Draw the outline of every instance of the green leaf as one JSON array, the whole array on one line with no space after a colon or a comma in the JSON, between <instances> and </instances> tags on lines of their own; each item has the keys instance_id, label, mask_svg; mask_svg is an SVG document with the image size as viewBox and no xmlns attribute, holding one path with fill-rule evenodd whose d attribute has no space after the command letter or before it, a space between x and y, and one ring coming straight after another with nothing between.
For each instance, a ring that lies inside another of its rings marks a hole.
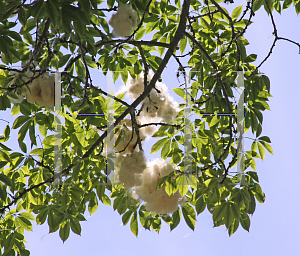
<instances>
[{"instance_id":1,"label":"green leaf","mask_svg":"<svg viewBox=\"0 0 300 256\"><path fill-rule=\"evenodd\" d=\"M250 113L251 119L251 123L252 133L253 133L257 130L258 126L258 122L255 114L252 110Z\"/></svg>"},{"instance_id":2,"label":"green leaf","mask_svg":"<svg viewBox=\"0 0 300 256\"><path fill-rule=\"evenodd\" d=\"M254 140L251 147L251 151L252 151L256 152L257 148L257 144L259 144L255 141Z\"/></svg>"},{"instance_id":3,"label":"green leaf","mask_svg":"<svg viewBox=\"0 0 300 256\"><path fill-rule=\"evenodd\" d=\"M267 143L263 141L259 141L259 143L263 145L271 154L273 154L273 150L271 146Z\"/></svg>"},{"instance_id":4,"label":"green leaf","mask_svg":"<svg viewBox=\"0 0 300 256\"><path fill-rule=\"evenodd\" d=\"M189 216L191 216L192 219L196 220L196 215L195 211L193 207L187 203L182 206L186 211Z\"/></svg>"},{"instance_id":5,"label":"green leaf","mask_svg":"<svg viewBox=\"0 0 300 256\"><path fill-rule=\"evenodd\" d=\"M25 13L24 8L19 8L18 13L18 18L20 22L23 26L25 25L27 20L26 17Z\"/></svg>"},{"instance_id":6,"label":"green leaf","mask_svg":"<svg viewBox=\"0 0 300 256\"><path fill-rule=\"evenodd\" d=\"M262 128L261 124L258 124L258 127L256 133L256 137L258 137L261 133L262 132Z\"/></svg>"},{"instance_id":7,"label":"green leaf","mask_svg":"<svg viewBox=\"0 0 300 256\"><path fill-rule=\"evenodd\" d=\"M81 226L79 222L80 221L74 218L70 218L70 224L72 231L76 234L81 235Z\"/></svg>"},{"instance_id":8,"label":"green leaf","mask_svg":"<svg viewBox=\"0 0 300 256\"><path fill-rule=\"evenodd\" d=\"M274 2L271 0L266 0L266 2L264 1L263 2L265 11L269 14L270 10L272 13L274 6ZM266 3L267 1L268 4L268 8Z\"/></svg>"},{"instance_id":9,"label":"green leaf","mask_svg":"<svg viewBox=\"0 0 300 256\"><path fill-rule=\"evenodd\" d=\"M103 204L107 205L111 205L111 201L109 197L105 194L104 193L101 199L101 200L103 203Z\"/></svg>"},{"instance_id":10,"label":"green leaf","mask_svg":"<svg viewBox=\"0 0 300 256\"><path fill-rule=\"evenodd\" d=\"M170 196L174 193L176 192L176 188L174 182L171 178L172 177L167 177L165 184L165 192Z\"/></svg>"},{"instance_id":11,"label":"green leaf","mask_svg":"<svg viewBox=\"0 0 300 256\"><path fill-rule=\"evenodd\" d=\"M138 225L137 216L137 212L134 212L133 216L132 216L130 224L130 228L133 234L137 237L138 235Z\"/></svg>"},{"instance_id":12,"label":"green leaf","mask_svg":"<svg viewBox=\"0 0 300 256\"><path fill-rule=\"evenodd\" d=\"M22 41L22 39L20 35L18 35L20 34L14 31L9 31L8 33L10 37L11 37L17 41L23 42Z\"/></svg>"},{"instance_id":13,"label":"green leaf","mask_svg":"<svg viewBox=\"0 0 300 256\"><path fill-rule=\"evenodd\" d=\"M20 105L14 105L11 111L12 116L15 116L19 114L20 112Z\"/></svg>"},{"instance_id":14,"label":"green leaf","mask_svg":"<svg viewBox=\"0 0 300 256\"><path fill-rule=\"evenodd\" d=\"M269 93L270 91L270 81L268 77L264 75L261 76L261 77L263 80L263 82L266 87Z\"/></svg>"},{"instance_id":15,"label":"green leaf","mask_svg":"<svg viewBox=\"0 0 300 256\"><path fill-rule=\"evenodd\" d=\"M19 141L18 139L19 145L21 149L24 153L27 153L27 148L26 144L22 141Z\"/></svg>"},{"instance_id":16,"label":"green leaf","mask_svg":"<svg viewBox=\"0 0 300 256\"><path fill-rule=\"evenodd\" d=\"M235 218L233 222L228 229L228 233L230 237L237 229L239 225L239 221L236 219Z\"/></svg>"},{"instance_id":17,"label":"green leaf","mask_svg":"<svg viewBox=\"0 0 300 256\"><path fill-rule=\"evenodd\" d=\"M163 138L159 140L152 146L151 150L151 154L156 152L170 139L167 137L165 138Z\"/></svg>"},{"instance_id":18,"label":"green leaf","mask_svg":"<svg viewBox=\"0 0 300 256\"><path fill-rule=\"evenodd\" d=\"M122 217L122 221L124 226L127 224L133 212L130 210L128 210Z\"/></svg>"},{"instance_id":19,"label":"green leaf","mask_svg":"<svg viewBox=\"0 0 300 256\"><path fill-rule=\"evenodd\" d=\"M43 150L42 148L37 148L33 150L28 154L32 155L36 155L40 154Z\"/></svg>"},{"instance_id":20,"label":"green leaf","mask_svg":"<svg viewBox=\"0 0 300 256\"><path fill-rule=\"evenodd\" d=\"M227 213L226 210L227 210L226 207L226 203L223 203L219 205L214 209L213 216L214 223L215 222L220 221L226 214Z\"/></svg>"},{"instance_id":21,"label":"green leaf","mask_svg":"<svg viewBox=\"0 0 300 256\"><path fill-rule=\"evenodd\" d=\"M34 222L35 218L31 213L23 212L19 214L21 215L19 216L21 216L29 220L33 220Z\"/></svg>"},{"instance_id":22,"label":"green leaf","mask_svg":"<svg viewBox=\"0 0 300 256\"><path fill-rule=\"evenodd\" d=\"M91 3L94 8L97 9L97 0L90 0Z\"/></svg>"},{"instance_id":23,"label":"green leaf","mask_svg":"<svg viewBox=\"0 0 300 256\"><path fill-rule=\"evenodd\" d=\"M96 191L99 199L101 199L104 194L105 190L105 185L99 184L98 186L97 184Z\"/></svg>"},{"instance_id":24,"label":"green leaf","mask_svg":"<svg viewBox=\"0 0 300 256\"><path fill-rule=\"evenodd\" d=\"M179 176L176 180L177 184L176 182L180 195L183 196L187 193L189 186L188 184L186 175L183 175Z\"/></svg>"},{"instance_id":25,"label":"green leaf","mask_svg":"<svg viewBox=\"0 0 300 256\"><path fill-rule=\"evenodd\" d=\"M5 250L5 252L1 255L4 256L15 256L15 251L12 249L8 249L10 250Z\"/></svg>"},{"instance_id":26,"label":"green leaf","mask_svg":"<svg viewBox=\"0 0 300 256\"><path fill-rule=\"evenodd\" d=\"M153 15L153 16L150 17L154 17L156 21L152 22L148 22L146 25L146 34L147 34L152 31L156 28L157 28L157 26L159 22L158 20L157 22L158 17Z\"/></svg>"},{"instance_id":27,"label":"green leaf","mask_svg":"<svg viewBox=\"0 0 300 256\"><path fill-rule=\"evenodd\" d=\"M170 223L170 229L171 231L178 226L179 222L180 222L181 214L180 209L179 209L173 213L172 216L172 223Z\"/></svg>"},{"instance_id":28,"label":"green leaf","mask_svg":"<svg viewBox=\"0 0 300 256\"><path fill-rule=\"evenodd\" d=\"M258 147L260 155L262 159L263 161L265 156L265 151L263 147L260 143L258 143Z\"/></svg>"},{"instance_id":29,"label":"green leaf","mask_svg":"<svg viewBox=\"0 0 300 256\"><path fill-rule=\"evenodd\" d=\"M63 242L65 242L69 236L70 232L70 225L69 221L66 221L60 229L59 234L59 235Z\"/></svg>"},{"instance_id":30,"label":"green leaf","mask_svg":"<svg viewBox=\"0 0 300 256\"><path fill-rule=\"evenodd\" d=\"M39 225L42 225L45 221L47 217L48 213L48 212L49 211L45 210L41 212L37 215L36 219L36 223Z\"/></svg>"},{"instance_id":31,"label":"green leaf","mask_svg":"<svg viewBox=\"0 0 300 256\"><path fill-rule=\"evenodd\" d=\"M46 125L39 125L39 130L41 134L45 137L47 136L47 130L48 130Z\"/></svg>"},{"instance_id":32,"label":"green leaf","mask_svg":"<svg viewBox=\"0 0 300 256\"><path fill-rule=\"evenodd\" d=\"M160 55L160 56L164 53L165 49L165 47L158 46L158 51ZM159 42L166 43L167 39L167 34L165 35L161 38Z\"/></svg>"},{"instance_id":33,"label":"green leaf","mask_svg":"<svg viewBox=\"0 0 300 256\"><path fill-rule=\"evenodd\" d=\"M23 217L18 217L15 219L18 219L20 225L28 231L32 231L33 229L32 230L32 225L30 221L27 219Z\"/></svg>"},{"instance_id":34,"label":"green leaf","mask_svg":"<svg viewBox=\"0 0 300 256\"><path fill-rule=\"evenodd\" d=\"M181 53L182 55L186 47L187 41L187 37L185 36L184 35L180 42L179 46Z\"/></svg>"},{"instance_id":35,"label":"green leaf","mask_svg":"<svg viewBox=\"0 0 300 256\"><path fill-rule=\"evenodd\" d=\"M209 122L210 128L216 125L219 121L218 117L217 116L216 114L214 117L213 115L213 117L210 123Z\"/></svg>"},{"instance_id":36,"label":"green leaf","mask_svg":"<svg viewBox=\"0 0 300 256\"><path fill-rule=\"evenodd\" d=\"M12 232L14 233L10 233L6 238L7 239L3 241L4 243L5 251L6 251L14 246L15 242L16 234L16 232Z\"/></svg>"},{"instance_id":37,"label":"green leaf","mask_svg":"<svg viewBox=\"0 0 300 256\"><path fill-rule=\"evenodd\" d=\"M237 204L233 203L230 203L230 210L233 215L235 219L239 220L240 216L240 210Z\"/></svg>"},{"instance_id":38,"label":"green leaf","mask_svg":"<svg viewBox=\"0 0 300 256\"><path fill-rule=\"evenodd\" d=\"M19 116L14 122L13 127L12 125L12 129L16 129L23 125L28 119L28 116Z\"/></svg>"},{"instance_id":39,"label":"green leaf","mask_svg":"<svg viewBox=\"0 0 300 256\"><path fill-rule=\"evenodd\" d=\"M259 179L257 173L253 171L248 171L247 174L253 179L257 182L259 182Z\"/></svg>"},{"instance_id":40,"label":"green leaf","mask_svg":"<svg viewBox=\"0 0 300 256\"><path fill-rule=\"evenodd\" d=\"M243 5L237 7L233 10L232 15L231 17L233 21L237 19L240 15L242 11Z\"/></svg>"},{"instance_id":41,"label":"green leaf","mask_svg":"<svg viewBox=\"0 0 300 256\"><path fill-rule=\"evenodd\" d=\"M92 57L91 57L87 55L85 55L86 64L91 67L95 69L98 69L98 67L95 61L92 60Z\"/></svg>"},{"instance_id":42,"label":"green leaf","mask_svg":"<svg viewBox=\"0 0 300 256\"><path fill-rule=\"evenodd\" d=\"M170 150L171 139L168 139L165 143L161 151L161 158L166 159L168 154Z\"/></svg>"},{"instance_id":43,"label":"green leaf","mask_svg":"<svg viewBox=\"0 0 300 256\"><path fill-rule=\"evenodd\" d=\"M156 185L156 189L158 189L162 187L168 178L168 176L164 176L162 177L158 180L158 181Z\"/></svg>"},{"instance_id":44,"label":"green leaf","mask_svg":"<svg viewBox=\"0 0 300 256\"><path fill-rule=\"evenodd\" d=\"M250 55L246 57L245 62L253 62L257 59L257 55L255 54L250 54Z\"/></svg>"},{"instance_id":45,"label":"green leaf","mask_svg":"<svg viewBox=\"0 0 300 256\"><path fill-rule=\"evenodd\" d=\"M257 139L270 143L271 143L271 141L269 137L267 136L263 136Z\"/></svg>"},{"instance_id":46,"label":"green leaf","mask_svg":"<svg viewBox=\"0 0 300 256\"><path fill-rule=\"evenodd\" d=\"M30 123L29 132L31 143L31 148L33 145L37 145L35 133L35 130L34 121L31 121Z\"/></svg>"},{"instance_id":47,"label":"green leaf","mask_svg":"<svg viewBox=\"0 0 300 256\"><path fill-rule=\"evenodd\" d=\"M247 213L241 212L240 222L243 228L249 232L250 224L250 219Z\"/></svg>"},{"instance_id":48,"label":"green leaf","mask_svg":"<svg viewBox=\"0 0 300 256\"><path fill-rule=\"evenodd\" d=\"M109 8L112 8L114 6L115 0L107 0L107 4Z\"/></svg>"},{"instance_id":49,"label":"green leaf","mask_svg":"<svg viewBox=\"0 0 300 256\"><path fill-rule=\"evenodd\" d=\"M224 218L224 222L227 228L229 228L232 223L233 223L234 219L234 213L233 213L231 205L229 203L225 203L225 208L224 213L225 211Z\"/></svg>"},{"instance_id":50,"label":"green leaf","mask_svg":"<svg viewBox=\"0 0 300 256\"><path fill-rule=\"evenodd\" d=\"M96 199L96 195L94 195L94 197L89 201L88 210L90 214L91 215L97 211L98 207L98 201Z\"/></svg>"},{"instance_id":51,"label":"green leaf","mask_svg":"<svg viewBox=\"0 0 300 256\"><path fill-rule=\"evenodd\" d=\"M283 4L283 10L286 9L292 4L292 0L285 0Z\"/></svg>"},{"instance_id":52,"label":"green leaf","mask_svg":"<svg viewBox=\"0 0 300 256\"><path fill-rule=\"evenodd\" d=\"M4 174L2 173L0 173L0 181L2 181L5 185L9 186L13 186L11 185L13 184L11 179Z\"/></svg>"},{"instance_id":53,"label":"green leaf","mask_svg":"<svg viewBox=\"0 0 300 256\"><path fill-rule=\"evenodd\" d=\"M119 208L123 202L124 198L124 194L123 193L116 197L113 203L113 209L115 210Z\"/></svg>"},{"instance_id":54,"label":"green leaf","mask_svg":"<svg viewBox=\"0 0 300 256\"><path fill-rule=\"evenodd\" d=\"M174 92L185 100L185 91L183 89L179 88L173 88L173 90Z\"/></svg>"},{"instance_id":55,"label":"green leaf","mask_svg":"<svg viewBox=\"0 0 300 256\"><path fill-rule=\"evenodd\" d=\"M254 0L253 6L252 10L255 12L260 9L260 8L264 1L262 0Z\"/></svg>"},{"instance_id":56,"label":"green leaf","mask_svg":"<svg viewBox=\"0 0 300 256\"><path fill-rule=\"evenodd\" d=\"M60 57L58 65L58 68L61 68L62 67L67 63L71 56L71 54L65 54L67 55L62 55L64 56Z\"/></svg>"},{"instance_id":57,"label":"green leaf","mask_svg":"<svg viewBox=\"0 0 300 256\"><path fill-rule=\"evenodd\" d=\"M58 16L59 12L58 9L56 5L56 1L52 0L48 0L46 3L46 6L47 12L51 20L54 24L57 22L59 15Z\"/></svg>"},{"instance_id":58,"label":"green leaf","mask_svg":"<svg viewBox=\"0 0 300 256\"><path fill-rule=\"evenodd\" d=\"M20 254L20 256L29 256L30 254L31 253L27 250L22 248L19 248ZM13 255L15 255L14 253Z\"/></svg>"},{"instance_id":59,"label":"green leaf","mask_svg":"<svg viewBox=\"0 0 300 256\"><path fill-rule=\"evenodd\" d=\"M256 198L259 201L257 202L264 203L265 199L265 195L262 191L260 185L258 183L254 183L254 184L255 185L251 186L251 190L254 194Z\"/></svg>"},{"instance_id":60,"label":"green leaf","mask_svg":"<svg viewBox=\"0 0 300 256\"><path fill-rule=\"evenodd\" d=\"M146 31L144 27L142 27L136 32L135 36L135 40L138 41L142 38L145 33L145 31Z\"/></svg>"},{"instance_id":61,"label":"green leaf","mask_svg":"<svg viewBox=\"0 0 300 256\"><path fill-rule=\"evenodd\" d=\"M186 207L188 205L186 204L182 206L181 205L183 215L186 222L189 227L194 231L195 225L195 221L190 214Z\"/></svg>"},{"instance_id":62,"label":"green leaf","mask_svg":"<svg viewBox=\"0 0 300 256\"><path fill-rule=\"evenodd\" d=\"M179 164L182 159L182 158L178 152L174 152L173 154L172 152L172 160L175 165Z\"/></svg>"},{"instance_id":63,"label":"green leaf","mask_svg":"<svg viewBox=\"0 0 300 256\"><path fill-rule=\"evenodd\" d=\"M206 203L203 196L202 196L197 200L196 204L196 208L197 214L198 214L202 213L205 209L206 207Z\"/></svg>"}]
</instances>

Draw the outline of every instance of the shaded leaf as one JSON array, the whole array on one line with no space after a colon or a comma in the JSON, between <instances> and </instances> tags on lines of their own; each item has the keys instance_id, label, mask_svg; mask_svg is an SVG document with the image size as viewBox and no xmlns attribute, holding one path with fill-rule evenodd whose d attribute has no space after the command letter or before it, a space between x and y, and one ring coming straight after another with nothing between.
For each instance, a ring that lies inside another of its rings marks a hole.
<instances>
[{"instance_id":1,"label":"shaded leaf","mask_svg":"<svg viewBox=\"0 0 300 256\"><path fill-rule=\"evenodd\" d=\"M138 225L137 216L137 212L134 212L133 216L132 216L130 224L130 228L133 234L137 237L138 235Z\"/></svg>"}]
</instances>

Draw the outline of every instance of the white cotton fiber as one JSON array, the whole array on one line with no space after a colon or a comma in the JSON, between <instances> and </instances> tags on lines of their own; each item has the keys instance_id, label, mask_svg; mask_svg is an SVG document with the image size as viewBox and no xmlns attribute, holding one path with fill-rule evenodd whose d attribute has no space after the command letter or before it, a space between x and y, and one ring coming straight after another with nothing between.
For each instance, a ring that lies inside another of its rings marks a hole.
<instances>
[{"instance_id":1,"label":"white cotton fiber","mask_svg":"<svg viewBox=\"0 0 300 256\"><path fill-rule=\"evenodd\" d=\"M163 119L161 120L165 122L168 123L172 123L172 121L177 115L180 110L179 108L179 104L170 96L167 96L165 101L164 104L162 104L157 112L157 116Z\"/></svg>"},{"instance_id":2,"label":"white cotton fiber","mask_svg":"<svg viewBox=\"0 0 300 256\"><path fill-rule=\"evenodd\" d=\"M146 138L151 136L156 132L157 128L155 125L148 125L150 126L145 126L140 128L139 130L143 133ZM141 115L139 116L137 116L137 120L141 125L146 124L150 122L156 122L152 120L149 120L143 116Z\"/></svg>"},{"instance_id":3,"label":"white cotton fiber","mask_svg":"<svg viewBox=\"0 0 300 256\"><path fill-rule=\"evenodd\" d=\"M158 180L164 176L169 174L175 170L175 166L171 164L165 160L158 158L151 162L148 162L148 167L144 171L142 175L142 182L141 186L134 187L134 193L138 195L141 199L147 202L146 207L150 211L152 211L160 214L163 213L171 213L177 210L179 204L183 204L185 201L185 197L181 197L179 190L174 194L170 196L167 193L166 194L164 184L160 189L156 190L156 185Z\"/></svg>"},{"instance_id":4,"label":"white cotton fiber","mask_svg":"<svg viewBox=\"0 0 300 256\"><path fill-rule=\"evenodd\" d=\"M178 204L182 205L185 201L186 199L185 197L181 197L180 193L177 191L175 194L170 196L165 193L160 199L155 201L149 202L147 202L146 207L147 210L152 211L159 214L166 213L171 213L175 212L178 208Z\"/></svg>"},{"instance_id":5,"label":"white cotton fiber","mask_svg":"<svg viewBox=\"0 0 300 256\"><path fill-rule=\"evenodd\" d=\"M147 166L146 165L146 160L143 151L139 151L139 152L136 151L131 154L126 156L127 157L123 157L123 159L120 163L120 169L123 170L130 170L134 172L135 173L142 173Z\"/></svg>"},{"instance_id":6,"label":"white cotton fiber","mask_svg":"<svg viewBox=\"0 0 300 256\"><path fill-rule=\"evenodd\" d=\"M24 86L23 92L23 94L25 90L26 94L26 98L29 103L34 103L38 100L37 99L42 97L41 93L41 89L40 85L38 81L38 79L36 79L29 84L28 84L30 91L25 87Z\"/></svg>"},{"instance_id":7,"label":"white cotton fiber","mask_svg":"<svg viewBox=\"0 0 300 256\"><path fill-rule=\"evenodd\" d=\"M140 186L142 183L142 174L141 174L147 166L146 165L146 159L143 151L136 152L136 151L129 155L123 156L118 155L117 157L118 161L114 162L120 167L119 176L119 180L123 185L123 186L127 188L135 186Z\"/></svg>"},{"instance_id":8,"label":"white cotton fiber","mask_svg":"<svg viewBox=\"0 0 300 256\"><path fill-rule=\"evenodd\" d=\"M38 78L40 84L41 90L41 97L37 98L37 99L36 103L41 106L44 106L48 108L53 110L54 108L54 85L55 77L54 75L50 75L46 73L44 74Z\"/></svg>"},{"instance_id":9,"label":"white cotton fiber","mask_svg":"<svg viewBox=\"0 0 300 256\"><path fill-rule=\"evenodd\" d=\"M137 18L138 20L137 11L133 10L131 6L126 4L122 4L120 3L118 7L118 9L117 13L113 14L109 22L109 23L113 28L113 34L117 37L123 37L130 36L132 32L137 25Z\"/></svg>"},{"instance_id":10,"label":"white cotton fiber","mask_svg":"<svg viewBox=\"0 0 300 256\"><path fill-rule=\"evenodd\" d=\"M163 196L167 194L166 193L163 187L158 190L156 190L156 185L159 179L164 176L169 174L170 172L174 170L174 168L171 164L166 161L162 159L156 159L153 161L148 163L148 168L145 169L142 175L143 179L143 182L141 186L136 188L136 192L140 195L141 199L148 202L154 201L159 199Z\"/></svg>"},{"instance_id":11,"label":"white cotton fiber","mask_svg":"<svg viewBox=\"0 0 300 256\"><path fill-rule=\"evenodd\" d=\"M133 148L137 141L137 135L134 129L133 135L132 133L132 124L131 120L127 119L125 119L121 121L121 125L116 126L120 128L116 134L115 135L115 142L116 142L122 131L122 137L119 142L115 147L115 151L117 152L122 151L122 152L119 153L122 154L130 154ZM144 141L145 137L141 132L140 134L140 139ZM123 152L122 150L125 148L127 144L129 145L127 147ZM126 124L126 128L124 125L122 124ZM125 137L124 135L125 132ZM132 141L131 139L132 136Z\"/></svg>"},{"instance_id":12,"label":"white cotton fiber","mask_svg":"<svg viewBox=\"0 0 300 256\"><path fill-rule=\"evenodd\" d=\"M126 84L127 89L130 97L134 99L138 98L140 95L144 90L144 72L142 72L137 78L133 79L130 75ZM150 82L153 76L153 72L150 72L149 70L147 77L147 81Z\"/></svg>"},{"instance_id":13,"label":"white cotton fiber","mask_svg":"<svg viewBox=\"0 0 300 256\"><path fill-rule=\"evenodd\" d=\"M48 108L53 110L54 108L54 75L50 75L45 73L32 81L32 82L27 85L30 89L30 92L26 86L23 87L23 91L22 95L25 96L26 94L26 98L29 103L36 103L41 106L43 107L44 106ZM24 77L22 78L25 82L29 80L33 75L32 71L24 73L28 76L28 78Z\"/></svg>"},{"instance_id":14,"label":"white cotton fiber","mask_svg":"<svg viewBox=\"0 0 300 256\"><path fill-rule=\"evenodd\" d=\"M136 186L140 186L142 183L142 175L140 174L136 174L133 170L127 169L128 170L122 169L120 169L119 174L119 180L123 185L126 188L128 188Z\"/></svg>"}]
</instances>

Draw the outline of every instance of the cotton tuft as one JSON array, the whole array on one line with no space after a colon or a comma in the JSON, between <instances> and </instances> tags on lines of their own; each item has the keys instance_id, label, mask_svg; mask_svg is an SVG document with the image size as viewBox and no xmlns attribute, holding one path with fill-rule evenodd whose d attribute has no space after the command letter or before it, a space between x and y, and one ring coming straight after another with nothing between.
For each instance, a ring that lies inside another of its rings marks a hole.
<instances>
[{"instance_id":1,"label":"cotton tuft","mask_svg":"<svg viewBox=\"0 0 300 256\"><path fill-rule=\"evenodd\" d=\"M135 196L140 196L138 197L147 202L146 207L149 211L155 212L159 214L164 213L172 213L178 209L178 204L183 204L185 201L185 197L181 197L180 193L178 191L174 194L170 196L167 193L166 194L164 184L160 189L156 190L156 185L158 180L164 176L169 174L175 170L175 166L166 161L162 159L156 159L153 161L148 163L148 167L144 171L142 175L142 184L134 188Z\"/></svg>"},{"instance_id":2,"label":"cotton tuft","mask_svg":"<svg viewBox=\"0 0 300 256\"><path fill-rule=\"evenodd\" d=\"M120 126L116 126L120 128L116 134L115 135L115 143L120 135L122 136L119 142L115 147L115 151L117 152L122 151L121 154L130 154L133 148L137 141L137 135L134 129L133 134L132 133L132 121L128 119L125 119L121 121L121 125ZM145 139L145 136L140 131L140 139L143 140ZM126 127L123 125L124 123L126 126ZM124 150L125 146L127 148ZM132 136L132 141L131 139ZM128 147L127 145L128 143Z\"/></svg>"},{"instance_id":3,"label":"cotton tuft","mask_svg":"<svg viewBox=\"0 0 300 256\"><path fill-rule=\"evenodd\" d=\"M117 13L113 14L110 20L109 21L109 25L113 27L113 34L117 37L123 37L130 36L132 32L137 25L137 18L138 20L137 12L129 5L120 3L118 7L118 9Z\"/></svg>"},{"instance_id":4,"label":"cotton tuft","mask_svg":"<svg viewBox=\"0 0 300 256\"><path fill-rule=\"evenodd\" d=\"M146 165L146 159L143 151L139 151L139 152L136 151L131 154L126 156L121 156L118 154L115 164L120 168L118 176L119 176L119 180L123 185L123 186L127 188L136 186L140 186L142 183L142 173L147 166Z\"/></svg>"},{"instance_id":5,"label":"cotton tuft","mask_svg":"<svg viewBox=\"0 0 300 256\"><path fill-rule=\"evenodd\" d=\"M30 92L26 86L23 87L23 91L22 95L27 97L26 98L29 103L35 103L41 106L42 107L46 107L52 110L54 109L54 75L50 75L45 73L32 81L32 82L27 85L30 89ZM29 81L30 78L33 77L33 73L27 71L25 74L29 77L23 77L24 82Z\"/></svg>"}]
</instances>

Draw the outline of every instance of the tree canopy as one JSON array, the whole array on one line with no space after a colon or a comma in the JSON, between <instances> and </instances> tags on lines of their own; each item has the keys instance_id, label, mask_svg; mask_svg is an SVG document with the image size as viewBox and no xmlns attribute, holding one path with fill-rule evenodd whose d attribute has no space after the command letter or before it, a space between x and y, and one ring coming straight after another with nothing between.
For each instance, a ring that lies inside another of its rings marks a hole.
<instances>
[{"instance_id":1,"label":"tree canopy","mask_svg":"<svg viewBox=\"0 0 300 256\"><path fill-rule=\"evenodd\" d=\"M155 0L107 0L50 0L46 1L0 0L0 111L10 111L15 120L12 125L1 118L0 155L0 255L30 255L25 246L24 230L32 231L32 221L40 225L48 223L50 232L57 232L64 242L69 236L70 230L79 235L86 210L92 215L101 203L113 207L121 216L124 225L129 223L132 233L138 237L138 226L159 232L163 220L174 230L182 220L194 231L197 216L206 209L211 213L215 227L225 225L230 236L241 226L249 232L250 216L254 213L257 201L262 204L266 198L260 186L254 158L264 159L266 150L273 154L270 137L263 135L263 111L269 110L270 82L268 77L259 73L259 69L268 59L274 50L278 39L300 47L300 43L279 36L273 12L281 13L288 8L295 8L296 13L300 14L300 0L250 0L239 6L232 0L181 1ZM252 64L257 58L257 54L247 52L247 30L255 21L255 13L262 7L269 15L274 37L273 43L260 64L256 66ZM172 90L183 99L178 105L166 92L165 86L160 79L171 59L175 59L178 65L177 75L179 83ZM126 91L114 96L94 82L93 70L100 70L106 77L112 70L114 82L120 78L126 86ZM160 165L150 167L143 155L143 140L148 136L160 139L152 145L151 153L161 151ZM244 88L241 100L245 115L239 119L237 111L239 105L234 95L238 88L239 70L243 73L242 82ZM150 180L154 180L155 191L148 192L162 195L155 202L147 199L143 189ZM7 143L12 128L18 130L19 151L12 150ZM241 145L242 134L247 132L252 142L251 147L242 152ZM161 208L163 195L167 198L175 198L175 208ZM59 84L51 73L60 70L62 97L57 101ZM115 152L105 152L107 141L115 141ZM134 99L133 103L124 102L125 93L129 93ZM191 122L186 118L190 111L197 117ZM128 174L138 165L140 173ZM241 164L242 173L236 173L237 164ZM62 158L57 172L57 157ZM190 83L191 89L180 88ZM114 99L113 109L107 108ZM113 132L115 140L107 136ZM31 143L24 143L27 135ZM54 143L58 137L62 145ZM234 5L233 12L226 11ZM47 86L41 87L47 79ZM123 24L123 14L127 15ZM61 107L56 106L61 100ZM110 173L115 168L115 174Z\"/></svg>"}]
</instances>

